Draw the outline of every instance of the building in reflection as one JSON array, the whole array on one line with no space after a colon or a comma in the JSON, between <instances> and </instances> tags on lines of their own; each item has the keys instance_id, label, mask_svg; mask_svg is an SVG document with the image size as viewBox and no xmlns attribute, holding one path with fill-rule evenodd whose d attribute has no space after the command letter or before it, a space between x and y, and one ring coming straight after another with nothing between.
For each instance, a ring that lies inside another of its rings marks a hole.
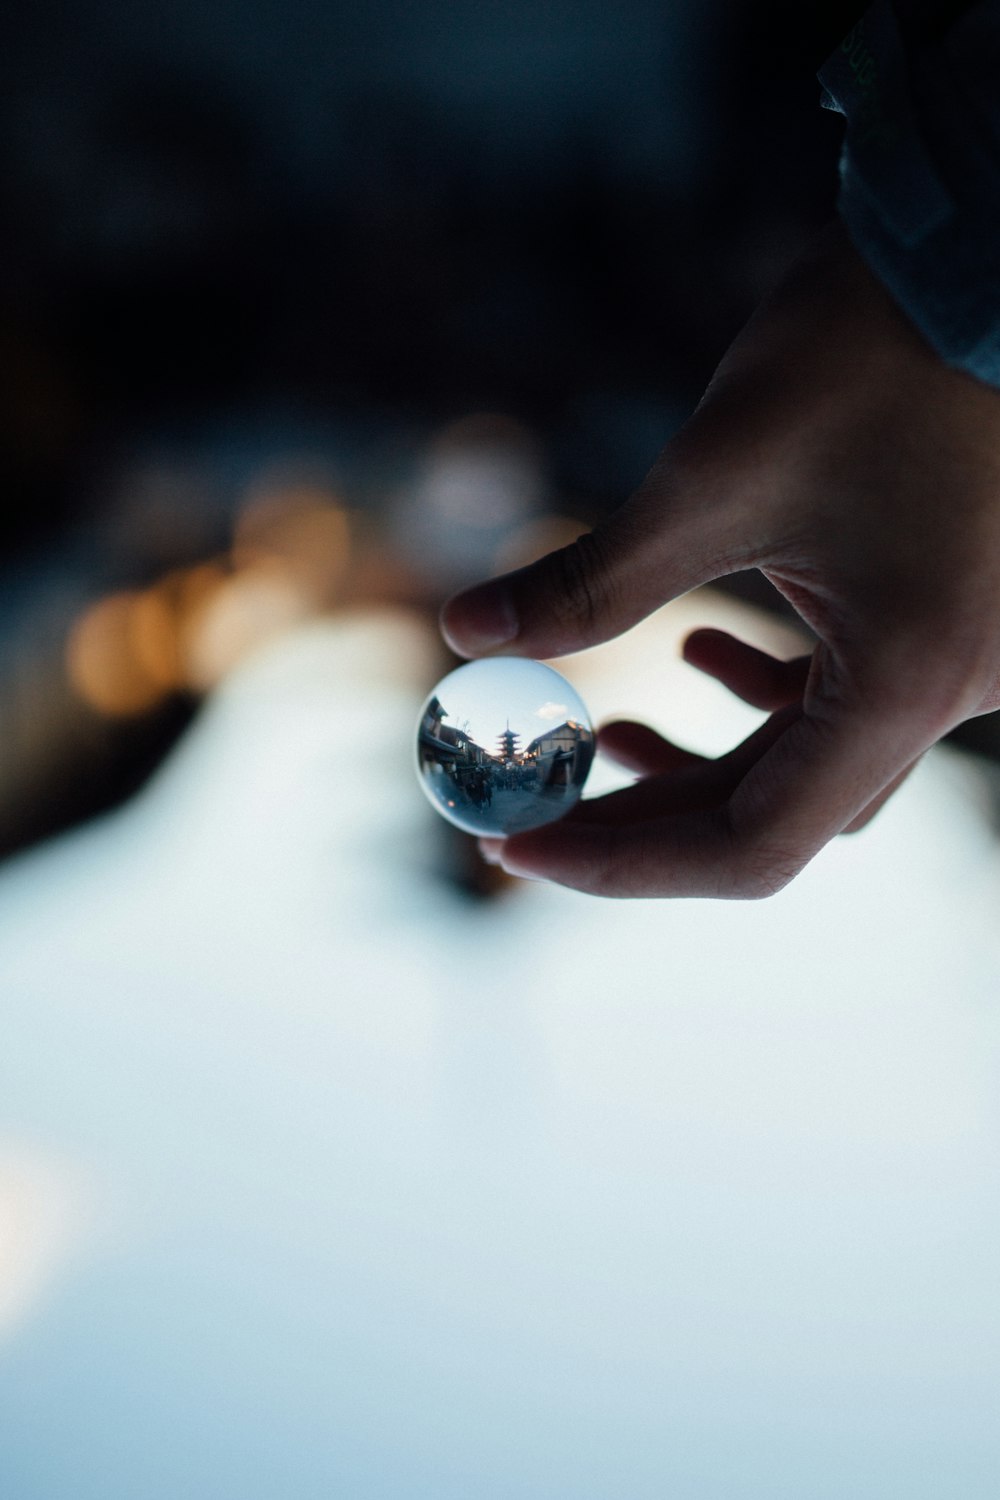
<instances>
[{"instance_id":1,"label":"building in reflection","mask_svg":"<svg viewBox=\"0 0 1000 1500\"><path fill-rule=\"evenodd\" d=\"M456 801L470 803L478 809L492 801L493 773L496 767L493 757L464 730L444 722L450 715L436 695L430 699L421 721L418 737L421 768L424 773L448 778L452 795L445 798L447 805L454 806Z\"/></svg>"},{"instance_id":2,"label":"building in reflection","mask_svg":"<svg viewBox=\"0 0 1000 1500\"><path fill-rule=\"evenodd\" d=\"M450 715L435 695L429 702L421 723L419 738L421 752L451 771L488 767L492 762L492 756L465 731L443 722Z\"/></svg>"},{"instance_id":3,"label":"building in reflection","mask_svg":"<svg viewBox=\"0 0 1000 1500\"><path fill-rule=\"evenodd\" d=\"M570 786L582 781L587 772L593 752L593 733L573 720L569 720L533 739L524 751L523 761L532 763L537 771L538 780L545 786Z\"/></svg>"}]
</instances>

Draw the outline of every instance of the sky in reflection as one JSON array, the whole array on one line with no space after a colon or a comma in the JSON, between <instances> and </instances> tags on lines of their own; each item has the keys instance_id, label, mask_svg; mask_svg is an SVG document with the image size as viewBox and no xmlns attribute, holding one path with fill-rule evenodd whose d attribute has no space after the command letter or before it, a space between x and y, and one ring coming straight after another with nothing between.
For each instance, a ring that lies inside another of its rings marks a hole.
<instances>
[{"instance_id":1,"label":"sky in reflection","mask_svg":"<svg viewBox=\"0 0 1000 1500\"><path fill-rule=\"evenodd\" d=\"M482 747L492 751L506 728L527 744L541 733L568 719L589 727L589 719L583 701L564 677L541 663L501 657L467 664L448 674L437 686L434 693L448 708L448 717Z\"/></svg>"}]
</instances>

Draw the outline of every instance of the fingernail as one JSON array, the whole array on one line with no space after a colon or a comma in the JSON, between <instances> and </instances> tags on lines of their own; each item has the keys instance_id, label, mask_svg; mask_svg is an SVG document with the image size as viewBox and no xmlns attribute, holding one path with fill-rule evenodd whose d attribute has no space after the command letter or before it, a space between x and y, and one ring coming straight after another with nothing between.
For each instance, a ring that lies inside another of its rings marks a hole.
<instances>
[{"instance_id":1,"label":"fingernail","mask_svg":"<svg viewBox=\"0 0 1000 1500\"><path fill-rule=\"evenodd\" d=\"M501 862L501 852L503 841L499 839L481 838L478 842L479 851L484 861L490 865L499 866Z\"/></svg>"},{"instance_id":2,"label":"fingernail","mask_svg":"<svg viewBox=\"0 0 1000 1500\"><path fill-rule=\"evenodd\" d=\"M462 655L476 655L502 645L514 639L518 632L519 624L513 601L505 584L491 582L456 595L444 605L441 615L441 629L449 645Z\"/></svg>"}]
</instances>

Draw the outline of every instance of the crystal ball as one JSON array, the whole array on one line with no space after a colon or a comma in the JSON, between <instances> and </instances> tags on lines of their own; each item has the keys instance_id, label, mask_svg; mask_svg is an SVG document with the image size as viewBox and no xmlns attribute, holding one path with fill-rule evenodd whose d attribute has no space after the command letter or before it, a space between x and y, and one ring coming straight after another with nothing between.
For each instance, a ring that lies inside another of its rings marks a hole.
<instances>
[{"instance_id":1,"label":"crystal ball","mask_svg":"<svg viewBox=\"0 0 1000 1500\"><path fill-rule=\"evenodd\" d=\"M576 804L593 759L594 736L587 710L573 687L557 672L540 662L504 657L469 662L446 675L429 696L421 712L417 734L417 766L420 782L434 809L460 828L478 836L504 836L534 829L562 817Z\"/></svg>"}]
</instances>

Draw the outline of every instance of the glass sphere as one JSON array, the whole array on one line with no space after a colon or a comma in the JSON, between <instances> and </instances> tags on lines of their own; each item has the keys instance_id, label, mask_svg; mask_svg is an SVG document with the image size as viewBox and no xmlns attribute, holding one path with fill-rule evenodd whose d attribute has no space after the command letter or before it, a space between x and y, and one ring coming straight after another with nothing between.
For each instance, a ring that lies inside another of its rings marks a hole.
<instances>
[{"instance_id":1,"label":"glass sphere","mask_svg":"<svg viewBox=\"0 0 1000 1500\"><path fill-rule=\"evenodd\" d=\"M419 720L417 738L417 769L422 788L436 810L463 830L479 836L504 836L533 829L560 818L577 803L594 755L594 737L587 710L573 687L555 670L535 661L505 657L469 662L444 677L426 701Z\"/></svg>"}]
</instances>

